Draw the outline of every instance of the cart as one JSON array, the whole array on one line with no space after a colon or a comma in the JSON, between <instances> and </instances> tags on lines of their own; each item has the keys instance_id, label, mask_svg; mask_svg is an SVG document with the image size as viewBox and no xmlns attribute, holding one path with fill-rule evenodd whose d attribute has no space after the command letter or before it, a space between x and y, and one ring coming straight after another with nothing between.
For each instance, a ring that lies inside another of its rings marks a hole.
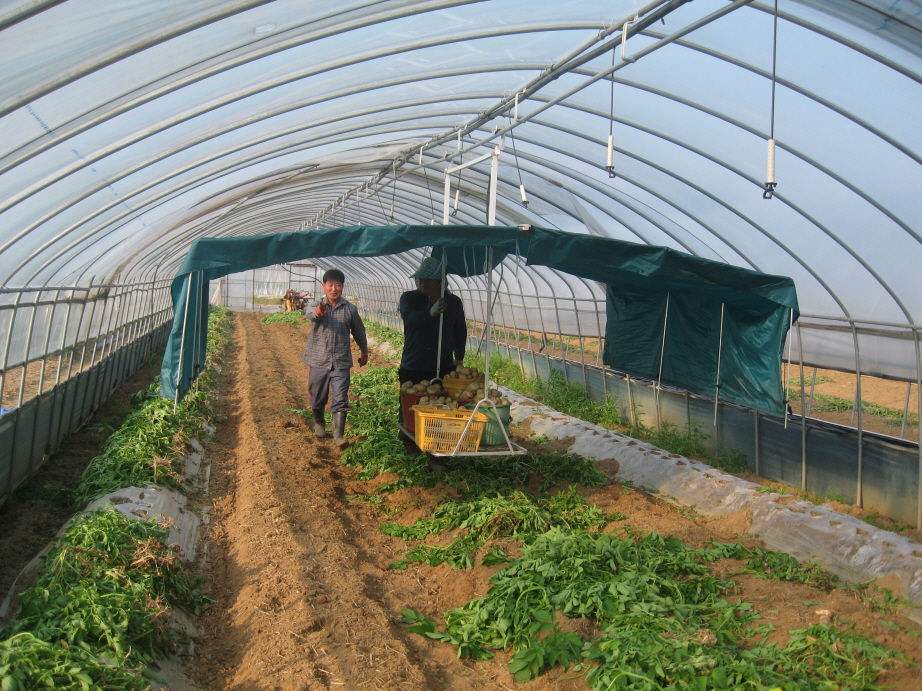
<instances>
[{"instance_id":1,"label":"cart","mask_svg":"<svg viewBox=\"0 0 922 691\"><path fill-rule=\"evenodd\" d=\"M431 457L480 456L498 456L525 455L529 451L512 441L494 402L486 395L474 405L469 415L465 412L458 415L467 419L461 423L461 417L454 417L446 413L440 414L433 412L428 422L435 425L440 433L437 443L433 443L432 435L425 429L420 430L416 424L413 431L404 424L402 415L399 427L402 435ZM487 417L480 410L491 408L495 420L501 430L504 443L485 447L481 445L477 425L481 424L481 433ZM489 347L490 343L492 276L492 268L487 275L485 333L486 342L484 372L484 388L488 395L490 386ZM442 259L441 296L444 297L447 267L444 249ZM444 318L441 314L437 350L440 359ZM492 248L488 248L488 264L492 267ZM437 377L441 382L441 367L437 371ZM477 443L472 442L473 435L477 436ZM484 418L481 422L478 415Z\"/></svg>"}]
</instances>

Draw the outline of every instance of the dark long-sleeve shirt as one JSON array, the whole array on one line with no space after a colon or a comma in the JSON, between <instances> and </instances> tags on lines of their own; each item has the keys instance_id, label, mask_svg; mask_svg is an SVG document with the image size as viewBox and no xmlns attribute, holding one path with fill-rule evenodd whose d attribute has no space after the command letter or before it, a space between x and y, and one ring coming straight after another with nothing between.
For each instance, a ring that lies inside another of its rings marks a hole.
<instances>
[{"instance_id":1,"label":"dark long-sleeve shirt","mask_svg":"<svg viewBox=\"0 0 922 691\"><path fill-rule=\"evenodd\" d=\"M436 353L437 349L440 318L430 314L431 306L427 297L418 290L403 292L400 298L399 309L404 325L404 335L405 343L400 367L411 370L422 371L433 371L437 369ZM466 346L467 330L462 300L453 294L446 292L445 297L447 308L444 314L444 322L441 361L443 374L453 369L453 359L463 360Z\"/></svg>"},{"instance_id":2,"label":"dark long-sleeve shirt","mask_svg":"<svg viewBox=\"0 0 922 691\"><path fill-rule=\"evenodd\" d=\"M331 369L350 369L353 363L349 339L351 334L364 356L368 351L365 328L356 306L341 297L335 308L326 302L327 312L323 317L316 317L315 309L319 303L315 301L304 308L304 313L313 323L302 361L309 365Z\"/></svg>"}]
</instances>

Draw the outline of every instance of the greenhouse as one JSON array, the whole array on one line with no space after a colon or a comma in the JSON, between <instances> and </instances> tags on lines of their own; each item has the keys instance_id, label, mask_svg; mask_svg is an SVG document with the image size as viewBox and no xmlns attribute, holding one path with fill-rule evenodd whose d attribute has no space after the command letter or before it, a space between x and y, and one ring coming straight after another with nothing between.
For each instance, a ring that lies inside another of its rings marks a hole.
<instances>
[{"instance_id":1,"label":"greenhouse","mask_svg":"<svg viewBox=\"0 0 922 691\"><path fill-rule=\"evenodd\" d=\"M231 440L259 439L226 455L265 454L268 465L310 446L305 468L329 461L332 447L302 430L308 371L299 359L310 323L262 324L262 317L286 310L286 299L319 300L326 269L345 273L344 297L358 307L372 346L372 368L397 368L403 327L398 304L424 258L439 260L446 289L461 298L467 322L467 353L512 402L513 431L529 426L532 439L570 444L615 480L715 516L746 510L756 526L760 510L688 479L685 466L712 465L795 495L805 517L841 508L850 531L875 544L836 543L829 563L809 551L820 535L767 523L747 533L854 582L892 574L896 596L922 606L922 502L922 203L922 4L917 0L655 0L648 4L621 1L319 0L158 1L6 0L0 7L0 511L13 512L68 448L131 386L132 405L154 401L165 417L186 409L198 432L183 436L191 421L158 433L171 442L154 456L154 479L164 457L189 451L215 475ZM484 648L515 651L505 682L449 667L464 649L477 661L481 643L437 653L457 632L413 608L400 625L431 632L424 649L393 642L407 661L430 654L448 671L351 672L341 651L332 667L319 664L326 623L293 629L293 645L314 646L310 680L298 686L281 672L262 670L282 688L504 688L547 672L521 641ZM357 443L318 478L359 467L336 492L358 514L389 504L390 499L359 499L373 463L351 457ZM606 675L602 644L585 643L579 664L591 670L574 688L657 688ZM262 667L243 654L221 658L223 682L198 680L201 688L256 688ZM583 396L599 418L559 409L536 394L556 387ZM85 479L61 482L81 508L111 491ZM558 670L576 662L574 631L554 631ZM230 308L236 329L219 356L215 308ZM281 499L247 518L277 524L294 511ZM370 628L352 639L368 670L379 656L362 638L385 635ZM898 536L849 522L850 514L883 519ZM350 414L351 433L373 446L358 404ZM291 607L255 597L254 608L269 619ZM382 465L394 491L409 493L408 476ZM234 467L232 477L262 487L263 474ZM663 443L671 433L695 441L695 452ZM355 369L352 396L374 389ZM358 607L363 622L386 598ZM896 688L914 688L918 678L894 676ZM570 688L565 674L538 688ZM204 414L197 406L208 397L220 412ZM239 412L256 398L251 418ZM862 570L876 559L886 570Z\"/></svg>"}]
</instances>

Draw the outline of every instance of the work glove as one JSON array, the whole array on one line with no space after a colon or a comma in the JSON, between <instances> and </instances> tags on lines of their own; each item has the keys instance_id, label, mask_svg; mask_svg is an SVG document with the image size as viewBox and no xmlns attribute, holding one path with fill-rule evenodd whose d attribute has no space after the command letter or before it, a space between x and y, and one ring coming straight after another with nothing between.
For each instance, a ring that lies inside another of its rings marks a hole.
<instances>
[{"instance_id":1,"label":"work glove","mask_svg":"<svg viewBox=\"0 0 922 691\"><path fill-rule=\"evenodd\" d=\"M444 298L440 298L434 303L430 309L430 316L437 316L442 313L446 310L447 306L446 302Z\"/></svg>"},{"instance_id":2,"label":"work glove","mask_svg":"<svg viewBox=\"0 0 922 691\"><path fill-rule=\"evenodd\" d=\"M366 365L368 361L369 357L368 354L362 354L358 359L358 363L360 367L362 367Z\"/></svg>"}]
</instances>

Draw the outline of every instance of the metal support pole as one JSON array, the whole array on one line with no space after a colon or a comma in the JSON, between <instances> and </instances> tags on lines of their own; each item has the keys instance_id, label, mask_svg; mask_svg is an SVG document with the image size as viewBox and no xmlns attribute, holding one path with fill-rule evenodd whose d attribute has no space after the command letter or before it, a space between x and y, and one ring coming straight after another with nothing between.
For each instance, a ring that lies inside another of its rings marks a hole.
<instances>
[{"instance_id":1,"label":"metal support pole","mask_svg":"<svg viewBox=\"0 0 922 691\"><path fill-rule=\"evenodd\" d=\"M906 398L905 401L901 427L901 432L900 437L905 439L909 405L911 397L912 382L907 382Z\"/></svg>"},{"instance_id":2,"label":"metal support pole","mask_svg":"<svg viewBox=\"0 0 922 691\"><path fill-rule=\"evenodd\" d=\"M662 429L660 406L659 401L659 396L661 385L662 373L668 321L668 312L670 297L670 293L667 292L664 320L663 338L661 348L661 352L658 375L655 393L655 403L657 423L657 428Z\"/></svg>"},{"instance_id":3,"label":"metal support pole","mask_svg":"<svg viewBox=\"0 0 922 691\"><path fill-rule=\"evenodd\" d=\"M755 442L754 446L755 452L755 471L757 475L761 475L760 454L760 414L757 408L755 414L754 430L755 436Z\"/></svg>"},{"instance_id":4,"label":"metal support pole","mask_svg":"<svg viewBox=\"0 0 922 691\"><path fill-rule=\"evenodd\" d=\"M439 320L436 359L436 378L441 379L441 358L443 337L444 321L444 312L439 314ZM440 299L444 299L446 285L447 274L446 257L446 249L442 247L441 268ZM446 182L450 179L446 174Z\"/></svg>"},{"instance_id":5,"label":"metal support pole","mask_svg":"<svg viewBox=\"0 0 922 691\"><path fill-rule=\"evenodd\" d=\"M93 302L85 338L83 344L78 372L78 375L83 373L86 353L88 349L88 342L92 328L96 310L99 300L98 296ZM77 417L78 425L82 426L84 421L82 412L86 404L87 394L89 390L89 383L87 382L78 412L80 417ZM87 291L87 300L89 300L93 287L91 283ZM92 359L88 367L92 367ZM94 345L94 355L95 353L95 343ZM100 319L100 324L102 323L102 319Z\"/></svg>"},{"instance_id":6,"label":"metal support pole","mask_svg":"<svg viewBox=\"0 0 922 691\"><path fill-rule=\"evenodd\" d=\"M857 330L853 321L852 326L855 350L856 374L856 405L854 410L857 409L858 452L857 487L857 499L856 504L859 508L863 508L863 423L861 389L861 373L859 340Z\"/></svg>"},{"instance_id":7,"label":"metal support pole","mask_svg":"<svg viewBox=\"0 0 922 691\"><path fill-rule=\"evenodd\" d=\"M487 225L492 226L496 225L496 205L498 177L498 170L500 149L497 145L492 152L490 176L490 184L488 202Z\"/></svg>"},{"instance_id":8,"label":"metal support pole","mask_svg":"<svg viewBox=\"0 0 922 691\"><path fill-rule=\"evenodd\" d=\"M565 381L569 383L569 372L566 366L566 361L568 353L568 342L565 342L560 315L559 300L555 294L552 298L554 307L555 331L557 338L553 339L556 345L553 348L559 348L559 356L563 365L563 370Z\"/></svg>"},{"instance_id":9,"label":"metal support pole","mask_svg":"<svg viewBox=\"0 0 922 691\"><path fill-rule=\"evenodd\" d=\"M103 358L107 358L120 347L122 327L124 324L124 304L126 291L121 288L115 288L116 294L113 299L113 312L110 316L108 331L103 354Z\"/></svg>"},{"instance_id":10,"label":"metal support pole","mask_svg":"<svg viewBox=\"0 0 922 691\"><path fill-rule=\"evenodd\" d=\"M135 363L135 367L140 366L141 362L145 357L143 346L141 339L144 334L144 318L141 313L142 307L146 302L146 294L154 289L152 283L145 288L137 293L133 302L132 319L132 326L129 338L131 343L135 344L134 351Z\"/></svg>"},{"instance_id":11,"label":"metal support pole","mask_svg":"<svg viewBox=\"0 0 922 691\"><path fill-rule=\"evenodd\" d=\"M719 398L720 376L721 359L722 355L722 340L724 324L725 303L721 303L719 334L718 351L715 386L714 419L715 434L717 433L718 411Z\"/></svg>"},{"instance_id":12,"label":"metal support pole","mask_svg":"<svg viewBox=\"0 0 922 691\"><path fill-rule=\"evenodd\" d=\"M525 297L522 288L520 279L519 270L521 260L520 251L518 240L515 240L515 266L514 275L523 313L526 324L527 343L530 343L530 329L528 317L528 310L525 305ZM524 379L525 374L522 356L522 348L520 340L520 329L515 328L516 340L516 346L520 368ZM515 315L513 306L513 322L515 324Z\"/></svg>"},{"instance_id":13,"label":"metal support pole","mask_svg":"<svg viewBox=\"0 0 922 691\"><path fill-rule=\"evenodd\" d=\"M177 367L175 386L174 408L173 411L175 413L178 407L178 403L180 396L180 389L183 361L183 355L188 317L191 291L192 287L192 273L188 273L187 292L185 303L183 322L178 362Z\"/></svg>"},{"instance_id":14,"label":"metal support pole","mask_svg":"<svg viewBox=\"0 0 922 691\"><path fill-rule=\"evenodd\" d=\"M917 409L917 432L918 468L917 520L916 529L922 529L922 352L920 352L920 340L918 330L913 329L915 344L916 368L917 366L916 381Z\"/></svg>"},{"instance_id":15,"label":"metal support pole","mask_svg":"<svg viewBox=\"0 0 922 691\"><path fill-rule=\"evenodd\" d=\"M8 331L2 362L0 362L0 406L2 408L5 379L5 374L14 327L17 308L22 296L21 290L16 296L10 318L9 333ZM19 411L16 411L16 419L13 427L12 442L12 450L10 455L9 476L7 491L7 506L11 505L15 484L14 480L16 455L15 455L17 436L19 428Z\"/></svg>"},{"instance_id":16,"label":"metal support pole","mask_svg":"<svg viewBox=\"0 0 922 691\"><path fill-rule=\"evenodd\" d=\"M489 398L490 380L490 358L491 314L490 304L492 289L492 281L493 249L491 245L487 249L487 299L485 317L485 332L486 336L484 354L484 380L485 396Z\"/></svg>"},{"instance_id":17,"label":"metal support pole","mask_svg":"<svg viewBox=\"0 0 922 691\"><path fill-rule=\"evenodd\" d=\"M198 357L202 350L201 345L202 334L201 330L202 315L199 313L194 321L193 340L193 349L192 353L193 365L192 374L195 386L195 391L198 392L198 378L201 370L205 362L198 362ZM197 304L200 304L199 298L197 295ZM204 292L204 284L202 287Z\"/></svg>"},{"instance_id":18,"label":"metal support pole","mask_svg":"<svg viewBox=\"0 0 922 691\"><path fill-rule=\"evenodd\" d=\"M12 309L10 315L9 329L6 338L4 349L3 357L0 361L0 407L2 407L2 398L5 391L6 375L9 359L9 353L16 320L16 316L18 312L18 305L22 297L22 292L18 292L14 300Z\"/></svg>"},{"instance_id":19,"label":"metal support pole","mask_svg":"<svg viewBox=\"0 0 922 691\"><path fill-rule=\"evenodd\" d=\"M805 401L804 362L801 326L798 319L797 326L797 330L799 350L800 370L801 419L801 445L802 449L801 470L801 488L806 491L807 481L807 462L806 439L806 420L807 418L804 405Z\"/></svg>"},{"instance_id":20,"label":"metal support pole","mask_svg":"<svg viewBox=\"0 0 922 691\"><path fill-rule=\"evenodd\" d=\"M784 414L784 429L787 430L789 415L788 410L790 399L790 381L793 339L793 311L792 307L789 311L790 316L788 336L788 345L789 343L787 366L785 382L786 400L785 404L786 406Z\"/></svg>"},{"instance_id":21,"label":"metal support pole","mask_svg":"<svg viewBox=\"0 0 922 691\"><path fill-rule=\"evenodd\" d=\"M46 332L44 342L42 348L42 362L39 379L37 395L39 395L43 392L47 361L54 319L61 290L56 290L47 324Z\"/></svg>"},{"instance_id":22,"label":"metal support pole","mask_svg":"<svg viewBox=\"0 0 922 691\"><path fill-rule=\"evenodd\" d=\"M108 296L104 307L103 318L100 324L100 331L95 342L98 344L100 338L104 338L103 346L100 351L99 365L99 371L96 378L92 400L92 406L94 410L99 405L101 397L99 393L99 388L103 378L104 369L112 366L112 363L108 363L104 368L103 364L106 360L111 349L113 328L112 323L117 310L120 297L117 293L111 300ZM105 321L105 307L111 305L109 312L109 317L105 329L105 334L103 337L102 322ZM108 395L109 391L104 391L102 395ZM94 356L95 354L95 343L94 345Z\"/></svg>"},{"instance_id":23,"label":"metal support pole","mask_svg":"<svg viewBox=\"0 0 922 691\"><path fill-rule=\"evenodd\" d=\"M50 344L51 332L58 299L60 295L60 288L55 293L50 314L47 321L45 338L42 347L42 359L36 397L41 397L43 392L46 367L47 363L48 349ZM36 448L36 441L39 431L39 424L34 424L32 432L32 438L30 458L30 476L32 471L32 463L31 459L37 457ZM46 436L46 443L41 454L42 456L49 447L50 436L50 425L43 427L42 431Z\"/></svg>"},{"instance_id":24,"label":"metal support pole","mask_svg":"<svg viewBox=\"0 0 922 691\"><path fill-rule=\"evenodd\" d=\"M99 341L102 336L104 325L106 321L106 316L110 303L108 295L103 300L103 311L100 319L94 342L89 364L88 366L91 367L96 363L96 353L99 348ZM89 337L89 332L92 328L92 317L88 328L88 335ZM98 303L99 297L94 302L94 307ZM92 316L95 316L95 310ZM100 288L105 287L101 285Z\"/></svg>"},{"instance_id":25,"label":"metal support pole","mask_svg":"<svg viewBox=\"0 0 922 691\"><path fill-rule=\"evenodd\" d=\"M446 170L444 180L443 206L442 225L449 225L450 211L450 178L451 174Z\"/></svg>"},{"instance_id":26,"label":"metal support pole","mask_svg":"<svg viewBox=\"0 0 922 691\"><path fill-rule=\"evenodd\" d=\"M75 291L71 291L71 295L67 302L68 307L65 315L64 324L62 330L60 344L58 350L58 357L55 380L55 387L60 383L64 352L66 345L66 341L70 318L73 305L73 299Z\"/></svg>"},{"instance_id":27,"label":"metal support pole","mask_svg":"<svg viewBox=\"0 0 922 691\"><path fill-rule=\"evenodd\" d=\"M58 439L63 418L64 406L64 401L66 401L66 392L69 387L69 381L64 384L63 391L59 391L63 364L63 359L69 323L73 305L73 298L76 291L72 291L70 297L67 301L67 309L62 330L60 345L58 349L58 356L54 388L54 395L52 407L53 415L49 426L50 432L49 439L53 440L52 447L56 444ZM64 398L59 409L57 403L59 394Z\"/></svg>"},{"instance_id":28,"label":"metal support pole","mask_svg":"<svg viewBox=\"0 0 922 691\"><path fill-rule=\"evenodd\" d=\"M36 296L34 303L31 310L29 321L27 328L25 347L23 352L20 387L17 400L17 407L21 408L24 400L26 381L27 383L27 374L29 363L29 351L31 350L32 336L34 329L35 319L38 308L37 304L41 295L40 291ZM30 476L32 471L31 464L31 458L30 461Z\"/></svg>"},{"instance_id":29,"label":"metal support pole","mask_svg":"<svg viewBox=\"0 0 922 691\"><path fill-rule=\"evenodd\" d=\"M75 352L82 328L83 321L86 314L87 304L95 275L90 281L90 286L85 291L85 295L82 304L80 318L74 336L71 352L69 357L67 379L71 377L73 361ZM82 371L83 357L85 349L85 344L81 350L81 359L78 372ZM90 325L92 322L92 310L91 312ZM88 325L87 332L91 329ZM95 302L92 309L95 310Z\"/></svg>"},{"instance_id":30,"label":"metal support pole","mask_svg":"<svg viewBox=\"0 0 922 691\"><path fill-rule=\"evenodd\" d=\"M583 380L584 388L587 398L589 395L589 390L585 357L585 341L581 331L579 313L579 299L574 299L577 338L580 344L580 361L583 374Z\"/></svg>"},{"instance_id":31,"label":"metal support pole","mask_svg":"<svg viewBox=\"0 0 922 691\"><path fill-rule=\"evenodd\" d=\"M817 367L814 366L813 371L810 390L809 404L808 405L806 414L808 415L812 414L812 404L813 406L815 388L817 376Z\"/></svg>"},{"instance_id":32,"label":"metal support pole","mask_svg":"<svg viewBox=\"0 0 922 691\"><path fill-rule=\"evenodd\" d=\"M626 373L627 386L629 406L630 418L632 426L636 427L637 423L635 407L633 400L631 382L631 377L629 373Z\"/></svg>"}]
</instances>

